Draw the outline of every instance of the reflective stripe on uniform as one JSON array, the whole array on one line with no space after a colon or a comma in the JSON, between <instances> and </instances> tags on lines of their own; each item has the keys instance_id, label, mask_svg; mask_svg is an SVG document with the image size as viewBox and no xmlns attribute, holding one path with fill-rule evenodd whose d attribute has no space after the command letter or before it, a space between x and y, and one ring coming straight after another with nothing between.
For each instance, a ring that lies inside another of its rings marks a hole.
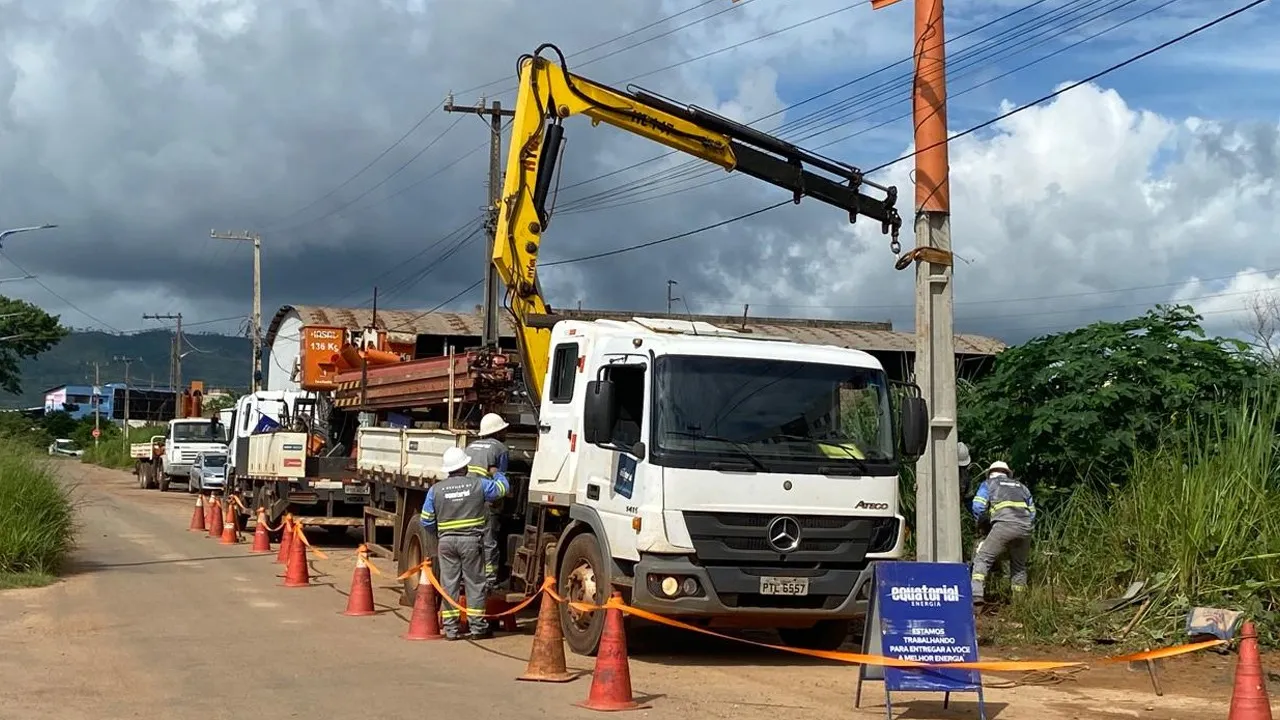
<instances>
[{"instance_id":1,"label":"reflective stripe on uniform","mask_svg":"<svg viewBox=\"0 0 1280 720\"><path fill-rule=\"evenodd\" d=\"M475 474L486 478L490 477L489 472L487 467L482 467L474 465L468 465L467 469L469 473Z\"/></svg>"},{"instance_id":2,"label":"reflective stripe on uniform","mask_svg":"<svg viewBox=\"0 0 1280 720\"><path fill-rule=\"evenodd\" d=\"M461 617L461 611L452 607L447 609L441 610L441 616L446 619L457 618Z\"/></svg>"},{"instance_id":3,"label":"reflective stripe on uniform","mask_svg":"<svg viewBox=\"0 0 1280 720\"><path fill-rule=\"evenodd\" d=\"M480 518L469 518L446 521L438 523L439 530L444 531L474 528L483 526L487 519L482 517Z\"/></svg>"},{"instance_id":4,"label":"reflective stripe on uniform","mask_svg":"<svg viewBox=\"0 0 1280 720\"><path fill-rule=\"evenodd\" d=\"M1001 501L1003 502L998 502L991 507L993 513L1003 509L1017 508L1024 509L1029 509L1028 503L1019 501Z\"/></svg>"}]
</instances>

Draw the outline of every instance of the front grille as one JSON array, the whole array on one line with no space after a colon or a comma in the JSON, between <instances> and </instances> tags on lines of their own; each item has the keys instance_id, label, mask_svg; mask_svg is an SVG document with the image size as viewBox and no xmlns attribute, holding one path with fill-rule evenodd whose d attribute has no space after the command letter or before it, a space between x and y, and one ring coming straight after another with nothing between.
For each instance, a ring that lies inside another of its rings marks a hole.
<instances>
[{"instance_id":1,"label":"front grille","mask_svg":"<svg viewBox=\"0 0 1280 720\"><path fill-rule=\"evenodd\" d=\"M897 517L822 516L788 515L796 520L800 528L799 546L791 552L780 553L768 544L767 528L779 514L684 512L685 522L699 560L705 567L729 566L785 569L791 571L841 569L860 569L866 566L866 554L889 551L895 544L899 530Z\"/></svg>"}]
</instances>

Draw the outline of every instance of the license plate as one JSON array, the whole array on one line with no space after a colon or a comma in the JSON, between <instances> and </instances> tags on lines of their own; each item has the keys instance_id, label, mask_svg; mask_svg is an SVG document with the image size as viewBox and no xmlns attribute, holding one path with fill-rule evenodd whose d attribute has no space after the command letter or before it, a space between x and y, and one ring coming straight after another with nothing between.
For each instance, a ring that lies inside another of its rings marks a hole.
<instances>
[{"instance_id":1,"label":"license plate","mask_svg":"<svg viewBox=\"0 0 1280 720\"><path fill-rule=\"evenodd\" d=\"M760 593L764 595L803 596L807 595L809 590L809 578L770 577L766 576L760 578Z\"/></svg>"},{"instance_id":2,"label":"license plate","mask_svg":"<svg viewBox=\"0 0 1280 720\"><path fill-rule=\"evenodd\" d=\"M342 488L342 483L339 481L326 481L322 480L313 482L313 488L320 490L336 490Z\"/></svg>"},{"instance_id":3,"label":"license plate","mask_svg":"<svg viewBox=\"0 0 1280 720\"><path fill-rule=\"evenodd\" d=\"M353 494L368 495L370 491L368 485L347 485L345 488L347 494Z\"/></svg>"}]
</instances>

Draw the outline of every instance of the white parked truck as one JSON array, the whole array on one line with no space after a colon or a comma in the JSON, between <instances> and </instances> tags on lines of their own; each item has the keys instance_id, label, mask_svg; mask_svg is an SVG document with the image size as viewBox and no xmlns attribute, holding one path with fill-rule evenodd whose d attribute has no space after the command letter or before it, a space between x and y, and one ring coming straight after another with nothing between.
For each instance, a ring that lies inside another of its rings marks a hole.
<instances>
[{"instance_id":1,"label":"white parked truck","mask_svg":"<svg viewBox=\"0 0 1280 720\"><path fill-rule=\"evenodd\" d=\"M637 608L710 625L772 627L791 645L831 649L845 640L851 619L864 611L870 561L902 557L904 522L899 512L898 473L920 451L926 424L919 398L901 400L902 423L896 421L887 375L877 360L862 351L760 338L703 323L637 318L631 321L560 321L552 332L552 351L534 437L508 436L519 526L504 535L504 573L513 601L538 589L544 570L554 573L561 592L572 600L601 602L615 589ZM357 470L376 488L373 516L394 518L396 555L403 570L434 553L434 539L416 521L427 487L439 478L443 449L470 441L465 431L368 427L358 430ZM598 644L604 616L577 612L562 608L564 636L573 651L591 654ZM366 541L376 541L374 529L366 526Z\"/></svg>"},{"instance_id":2,"label":"white parked truck","mask_svg":"<svg viewBox=\"0 0 1280 720\"><path fill-rule=\"evenodd\" d=\"M162 436L153 436L149 443L135 443L131 445L131 456L135 461L135 473L139 479L139 486L144 489L159 488L162 492L167 491L171 482L187 484L191 467L197 455L202 452L226 452L226 436L223 424L217 418L181 418L169 421L166 434Z\"/></svg>"},{"instance_id":3,"label":"white parked truck","mask_svg":"<svg viewBox=\"0 0 1280 720\"><path fill-rule=\"evenodd\" d=\"M549 225L566 118L579 114L792 192L796 203L806 196L878 223L898 252L897 188L877 184L852 165L814 153L724 117L641 90L619 91L568 72L558 47L543 44L519 61L519 83L491 260L517 331L519 376L505 399L526 402L535 450L526 465L514 451L510 463L515 503L502 507L505 581L513 600L537 592L545 572L555 576L563 596L601 604L615 589L636 607L701 623L776 627L786 643L815 648L838 647L859 611L871 560L902 557L904 524L898 510L898 471L924 451L928 419L919 393L899 398L896 414L886 373L874 357L858 350L771 340L702 323L651 319L578 321L554 315L543 297L537 271L541 246ZM376 487L368 516L393 522L392 548L376 544L378 529L365 522L366 542L399 558L401 570L433 551L433 540L417 520L425 489L440 473L409 462L427 446L448 446L405 429L394 456L405 461L379 469L372 462L386 433L362 428L358 433L357 467ZM464 388L485 411L504 412L480 390L505 365L486 362L497 356L497 302L485 306L486 352L468 354ZM459 375L451 365L447 376L400 383L406 401L397 414L421 425L428 391L448 387L448 425L453 425ZM603 628L603 613L580 613L563 604L560 616L567 644L578 653L594 653ZM368 411L387 404L366 368L353 407Z\"/></svg>"}]
</instances>

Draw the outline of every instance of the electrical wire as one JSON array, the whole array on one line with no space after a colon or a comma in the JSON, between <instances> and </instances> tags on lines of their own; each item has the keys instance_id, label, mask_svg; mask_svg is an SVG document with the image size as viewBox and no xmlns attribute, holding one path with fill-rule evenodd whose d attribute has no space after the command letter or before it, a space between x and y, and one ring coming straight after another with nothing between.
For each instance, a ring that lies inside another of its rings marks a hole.
<instances>
[{"instance_id":1,"label":"electrical wire","mask_svg":"<svg viewBox=\"0 0 1280 720\"><path fill-rule=\"evenodd\" d=\"M1199 25L1179 35L1131 57L1092 74L1085 79L1066 86L1054 92L1015 108L960 132L937 144L921 149L880 165L867 172L875 172L912 158L919 153L981 129L1059 96L1068 91L1130 65L1237 16L1269 0L1253 0L1243 6ZM788 199L721 221L663 238L564 260L542 263L543 267L566 265L619 255L689 237L708 230L726 226L751 217L765 213L791 203ZM440 305L447 304L463 294L463 292Z\"/></svg>"},{"instance_id":2,"label":"electrical wire","mask_svg":"<svg viewBox=\"0 0 1280 720\"><path fill-rule=\"evenodd\" d=\"M482 235L484 227L478 226L456 243L431 261L427 263L419 271L407 277L398 284L387 291L386 296L389 299L399 293L411 290L424 279L442 266L444 261L448 259Z\"/></svg>"},{"instance_id":3,"label":"electrical wire","mask_svg":"<svg viewBox=\"0 0 1280 720\"><path fill-rule=\"evenodd\" d=\"M1237 16L1269 0L1254 0L1234 10L1202 24L1184 33L1140 53L1092 74L1084 79L1069 84L1034 101L1024 104L940 141L870 169L865 173L870 174L915 157L922 153L978 131L1033 107L1053 99L1067 92L1132 64Z\"/></svg>"},{"instance_id":4,"label":"electrical wire","mask_svg":"<svg viewBox=\"0 0 1280 720\"><path fill-rule=\"evenodd\" d=\"M986 63L1019 54L1120 10L1138 0L1106 0L1107 4L1091 15L1086 14L1104 0L1089 1L1053 9L960 50L947 69L948 82L980 72ZM720 169L690 159L677 165L592 194L567 201L560 211L570 213L601 209L611 209L671 195L730 179L733 175L722 175L717 179L640 198L644 194L721 173ZM880 110L901 103L898 91L910 89L913 78L910 72L834 104L788 121L774 131L784 134L808 128L810 132L791 141L803 142L870 116ZM1108 28L994 78L989 78L951 96L957 97L1075 47L1170 4L1171 0L1158 7L1121 21ZM826 148L909 116L910 110L902 115L814 148ZM835 117L831 110L853 110L863 104L875 104L874 108L854 116ZM1042 21L1047 17L1068 22L1048 25L1028 31L1023 29ZM1033 6L1039 2L1018 9L981 27L989 27ZM907 58L873 72L869 76L911 60ZM1073 8L1066 14L1061 14L1065 8Z\"/></svg>"},{"instance_id":5,"label":"electrical wire","mask_svg":"<svg viewBox=\"0 0 1280 720\"><path fill-rule=\"evenodd\" d=\"M451 240L454 236L475 225L480 224L483 220L482 214L473 217L448 233L427 244L420 250L411 256L402 260L378 275L333 301L335 305L339 305L347 299L359 292L364 288L373 286L379 281L429 252L440 245Z\"/></svg>"},{"instance_id":6,"label":"electrical wire","mask_svg":"<svg viewBox=\"0 0 1280 720\"><path fill-rule=\"evenodd\" d=\"M61 301L71 309L83 316L116 333L120 333L119 329L85 310L51 288L41 280L15 261L1 249L0 256L6 260L25 275L32 276L30 280L42 288L52 296Z\"/></svg>"},{"instance_id":7,"label":"electrical wire","mask_svg":"<svg viewBox=\"0 0 1280 720\"><path fill-rule=\"evenodd\" d=\"M442 139L460 123L464 116L460 115L431 141L392 172L377 183L363 192L325 214L311 220L305 221L286 228L268 228L267 232L286 232L319 222L339 213L383 186L423 155Z\"/></svg>"}]
</instances>

